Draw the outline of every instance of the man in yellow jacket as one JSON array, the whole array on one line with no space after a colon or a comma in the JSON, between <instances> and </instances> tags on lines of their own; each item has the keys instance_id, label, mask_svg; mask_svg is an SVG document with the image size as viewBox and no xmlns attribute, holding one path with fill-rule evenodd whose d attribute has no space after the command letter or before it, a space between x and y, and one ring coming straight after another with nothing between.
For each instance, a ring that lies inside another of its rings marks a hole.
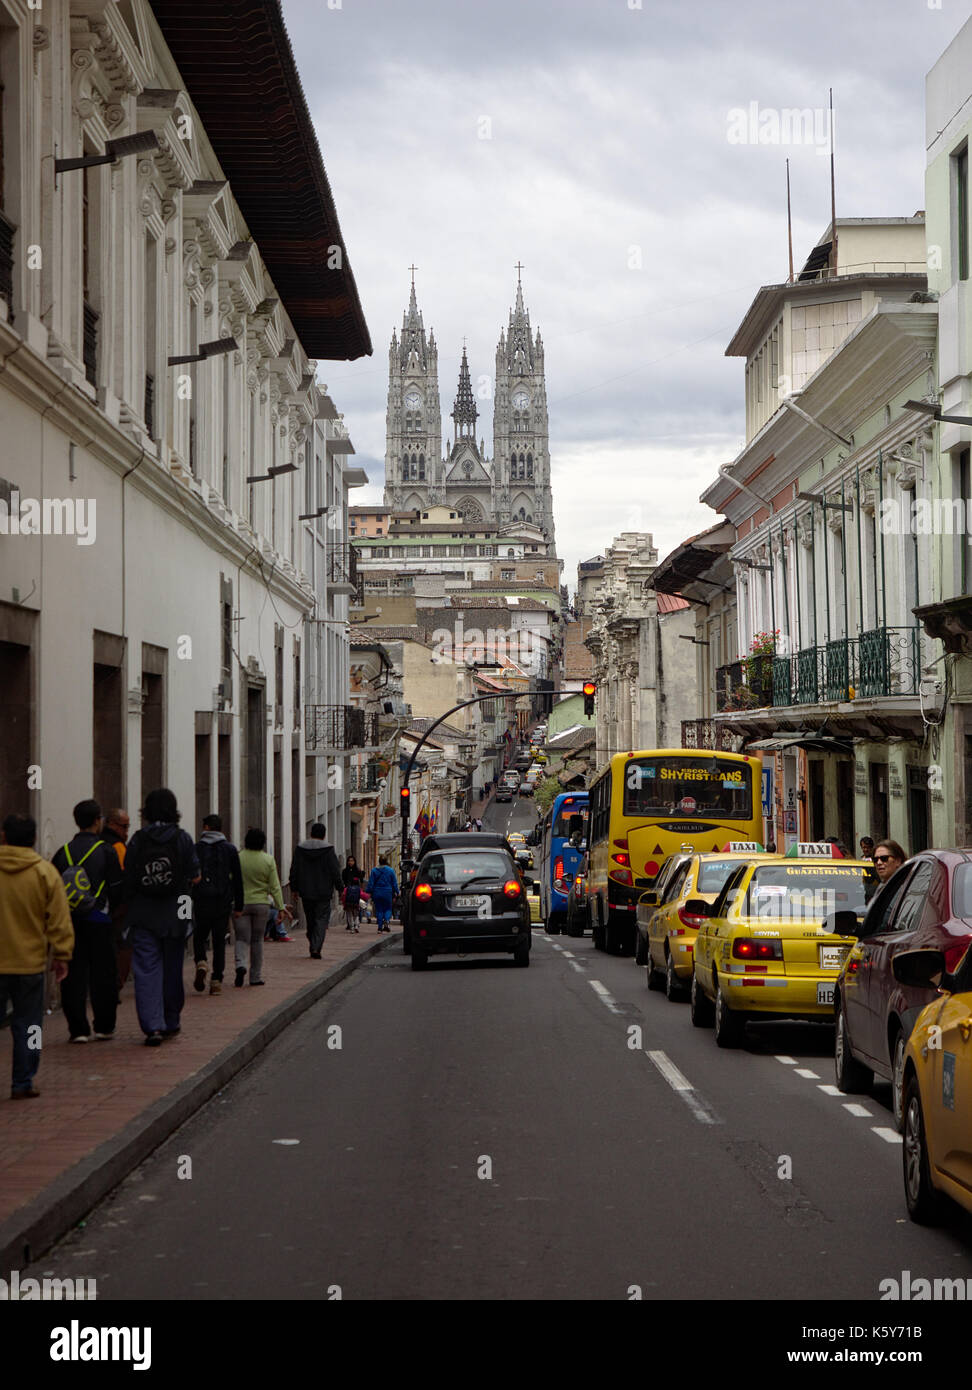
<instances>
[{"instance_id":1,"label":"man in yellow jacket","mask_svg":"<svg viewBox=\"0 0 972 1390\"><path fill-rule=\"evenodd\" d=\"M35 1098L40 1094L34 1083L40 1060L44 994L44 977L49 948L53 956L53 971L56 981L64 980L74 947L74 934L65 888L57 869L34 851L36 824L31 817L8 814L0 829L0 1014L5 1014L8 998L12 1004L11 1032L13 1044L12 1099Z\"/></svg>"}]
</instances>

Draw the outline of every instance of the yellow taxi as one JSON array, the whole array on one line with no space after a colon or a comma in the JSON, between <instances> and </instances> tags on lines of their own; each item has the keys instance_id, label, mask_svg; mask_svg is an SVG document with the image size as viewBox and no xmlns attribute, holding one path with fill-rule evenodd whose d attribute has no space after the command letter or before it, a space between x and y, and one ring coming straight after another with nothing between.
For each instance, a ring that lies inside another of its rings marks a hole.
<instances>
[{"instance_id":1,"label":"yellow taxi","mask_svg":"<svg viewBox=\"0 0 972 1390\"><path fill-rule=\"evenodd\" d=\"M703 899L710 905L714 903L732 872L763 850L757 842L729 841L721 852L699 853L677 856L670 875L659 878L657 890L643 893L638 906L638 937L636 962L647 965L647 985L650 990L664 988L668 1000L687 999L692 975L696 935L707 919L688 911L686 905L690 899Z\"/></svg>"},{"instance_id":2,"label":"yellow taxi","mask_svg":"<svg viewBox=\"0 0 972 1390\"><path fill-rule=\"evenodd\" d=\"M539 925L542 921L540 912L541 906L539 892L540 884L535 884L533 890L529 896L530 915L531 919L531 925Z\"/></svg>"},{"instance_id":3,"label":"yellow taxi","mask_svg":"<svg viewBox=\"0 0 972 1390\"><path fill-rule=\"evenodd\" d=\"M686 900L685 912L705 918L696 936L690 991L692 1023L699 1027L715 1025L715 1039L720 1048L739 1046L747 1020L786 1019L833 1021L833 993L842 962L856 943L854 932L865 911L865 875L871 868L870 861L845 859L831 842L796 843L784 856L754 856L732 872L714 905L700 898Z\"/></svg>"},{"instance_id":4,"label":"yellow taxi","mask_svg":"<svg viewBox=\"0 0 972 1390\"><path fill-rule=\"evenodd\" d=\"M972 1212L972 960L972 949L968 950L952 976L947 973L944 953L933 949L898 953L892 963L892 972L901 984L941 989L941 997L928 1004L918 1016L906 1048L904 1074L903 1177L908 1214L915 1222L932 1225L947 1214L945 1198L950 1197L967 1211Z\"/></svg>"}]
</instances>

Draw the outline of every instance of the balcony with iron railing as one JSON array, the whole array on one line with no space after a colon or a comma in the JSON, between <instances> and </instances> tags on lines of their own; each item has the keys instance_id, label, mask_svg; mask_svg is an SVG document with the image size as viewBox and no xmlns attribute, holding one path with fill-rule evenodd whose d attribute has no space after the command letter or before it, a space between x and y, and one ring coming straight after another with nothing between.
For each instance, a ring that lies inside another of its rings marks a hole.
<instances>
[{"instance_id":1,"label":"balcony with iron railing","mask_svg":"<svg viewBox=\"0 0 972 1390\"><path fill-rule=\"evenodd\" d=\"M367 794L379 792L380 788L381 772L377 764L370 764L364 767L353 767L349 769L347 786L351 793Z\"/></svg>"},{"instance_id":2,"label":"balcony with iron railing","mask_svg":"<svg viewBox=\"0 0 972 1390\"><path fill-rule=\"evenodd\" d=\"M359 574L357 548L351 544L333 544L328 547L326 563L326 578L328 587L333 594L344 594L357 599L359 606L363 604L363 574Z\"/></svg>"},{"instance_id":3,"label":"balcony with iron railing","mask_svg":"<svg viewBox=\"0 0 972 1390\"><path fill-rule=\"evenodd\" d=\"M0 211L0 298L7 303L9 318L13 318L13 282L14 260L14 238L17 227Z\"/></svg>"},{"instance_id":4,"label":"balcony with iron railing","mask_svg":"<svg viewBox=\"0 0 972 1390\"><path fill-rule=\"evenodd\" d=\"M716 675L717 711L726 712L749 709L919 695L923 666L932 659L929 641L918 626L879 627L861 633L856 637L840 637L820 645L801 649L793 655L759 656L718 668Z\"/></svg>"},{"instance_id":5,"label":"balcony with iron railing","mask_svg":"<svg viewBox=\"0 0 972 1390\"><path fill-rule=\"evenodd\" d=\"M97 387L97 361L99 313L86 302L83 302L83 360L86 378L90 384Z\"/></svg>"},{"instance_id":6,"label":"balcony with iron railing","mask_svg":"<svg viewBox=\"0 0 972 1390\"><path fill-rule=\"evenodd\" d=\"M741 736L728 726L711 719L681 720L681 733L682 747L686 749L698 749L729 752L737 752L741 741Z\"/></svg>"},{"instance_id":7,"label":"balcony with iron railing","mask_svg":"<svg viewBox=\"0 0 972 1390\"><path fill-rule=\"evenodd\" d=\"M374 747L378 744L378 715L350 705L321 705L307 704L305 708L306 748L310 752L322 753L327 751Z\"/></svg>"}]
</instances>

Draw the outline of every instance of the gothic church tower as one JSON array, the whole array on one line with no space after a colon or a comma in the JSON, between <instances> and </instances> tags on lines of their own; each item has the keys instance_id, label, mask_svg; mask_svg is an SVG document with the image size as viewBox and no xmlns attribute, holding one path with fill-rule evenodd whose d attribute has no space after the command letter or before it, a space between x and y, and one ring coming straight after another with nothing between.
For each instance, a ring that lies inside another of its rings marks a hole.
<instances>
[{"instance_id":1,"label":"gothic church tower","mask_svg":"<svg viewBox=\"0 0 972 1390\"><path fill-rule=\"evenodd\" d=\"M441 417L438 383L437 351L433 331L426 337L422 316L417 307L413 273L408 311L404 312L400 342L393 330L389 354L389 387L386 421L385 504L395 510L425 508L441 499L442 470Z\"/></svg>"},{"instance_id":2,"label":"gothic church tower","mask_svg":"<svg viewBox=\"0 0 972 1390\"><path fill-rule=\"evenodd\" d=\"M501 333L496 355L493 468L496 513L501 525L530 520L547 536L552 552L555 543L550 471L548 425L542 340L539 329L532 339L529 315L524 306L521 282L518 275L515 307L511 310L507 332Z\"/></svg>"}]
</instances>

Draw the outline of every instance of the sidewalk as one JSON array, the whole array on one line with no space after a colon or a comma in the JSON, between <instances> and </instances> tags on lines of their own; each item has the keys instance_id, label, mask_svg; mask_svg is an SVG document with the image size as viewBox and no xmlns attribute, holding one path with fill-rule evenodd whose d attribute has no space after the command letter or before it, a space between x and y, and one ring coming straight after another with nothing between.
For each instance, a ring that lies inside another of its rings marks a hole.
<instances>
[{"instance_id":1,"label":"sidewalk","mask_svg":"<svg viewBox=\"0 0 972 1390\"><path fill-rule=\"evenodd\" d=\"M328 930L320 962L309 958L306 936L298 932L291 943L265 943L265 988L234 988L231 948L227 948L227 969L221 996L193 991L194 965L189 954L184 971L186 998L179 1035L155 1049L147 1049L136 1016L131 978L122 991L115 1036L112 1041L69 1045L63 1015L55 1012L45 1020L42 1059L37 1079L40 1099L9 1101L11 1042L9 1029L0 1030L0 1267L3 1277L43 1253L295 1019L380 948L400 941L400 932L378 935L375 923L363 923L359 935L346 932L339 908L332 916L339 925Z\"/></svg>"}]
</instances>

